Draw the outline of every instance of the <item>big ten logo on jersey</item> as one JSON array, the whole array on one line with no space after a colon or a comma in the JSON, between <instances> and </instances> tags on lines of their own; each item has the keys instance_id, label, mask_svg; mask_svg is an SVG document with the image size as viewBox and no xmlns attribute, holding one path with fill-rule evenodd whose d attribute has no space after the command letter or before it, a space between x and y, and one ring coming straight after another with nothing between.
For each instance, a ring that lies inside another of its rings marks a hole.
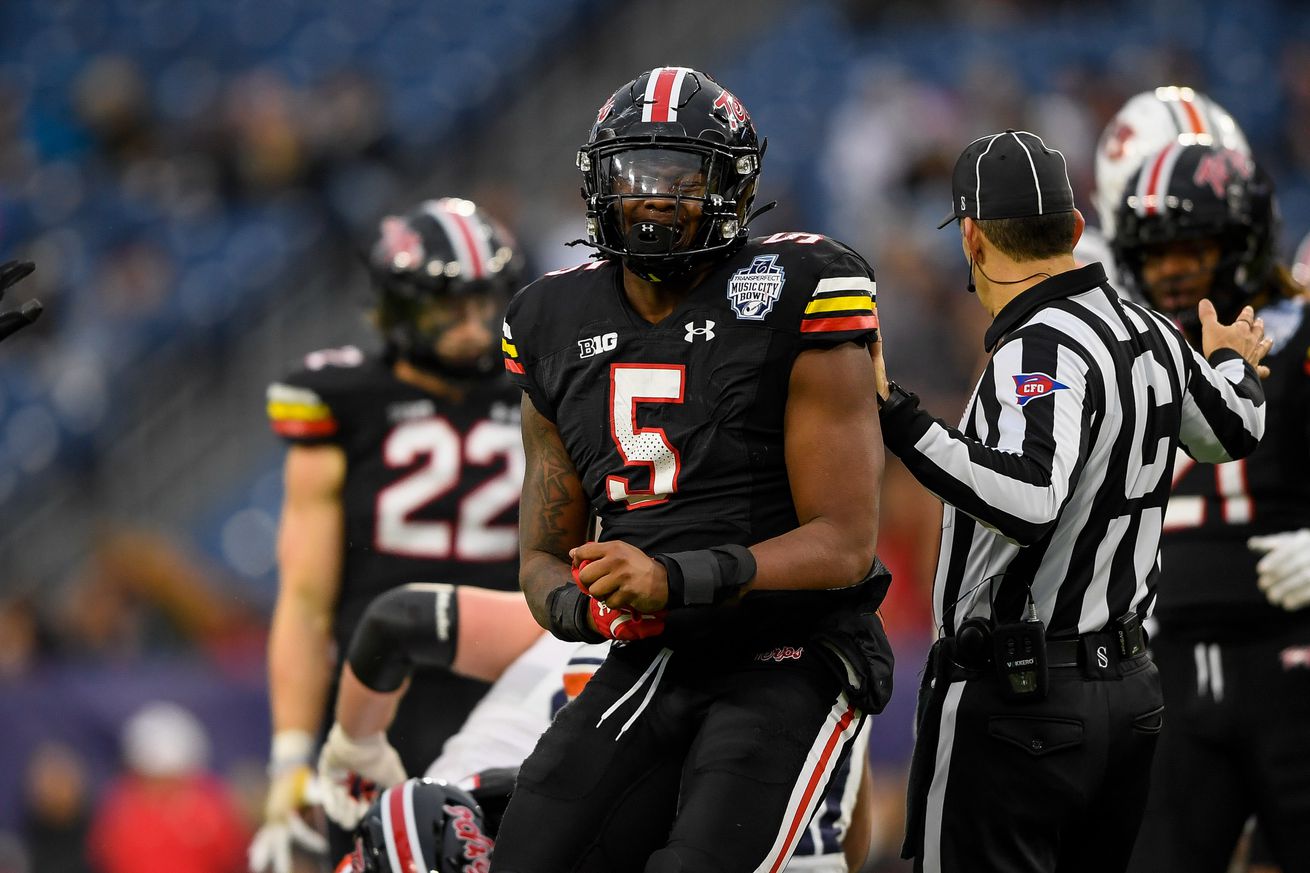
<instances>
[{"instance_id":1,"label":"big ten logo on jersey","mask_svg":"<svg viewBox=\"0 0 1310 873\"><path fill-rule=\"evenodd\" d=\"M304 362L306 368L315 371L323 369L328 366L343 367L353 367L361 365L365 359L364 353L358 348L354 346L344 346L346 347L323 349L315 351L306 356Z\"/></svg>"},{"instance_id":2,"label":"big ten logo on jersey","mask_svg":"<svg viewBox=\"0 0 1310 873\"><path fill-rule=\"evenodd\" d=\"M613 351L617 347L618 335L615 331L584 338L577 341L579 348L579 357L583 359L605 352Z\"/></svg>"},{"instance_id":3,"label":"big ten logo on jersey","mask_svg":"<svg viewBox=\"0 0 1310 873\"><path fill-rule=\"evenodd\" d=\"M436 410L434 401L427 399L407 401L389 404L386 410L387 420L391 423L395 423L429 417L435 415Z\"/></svg>"}]
</instances>

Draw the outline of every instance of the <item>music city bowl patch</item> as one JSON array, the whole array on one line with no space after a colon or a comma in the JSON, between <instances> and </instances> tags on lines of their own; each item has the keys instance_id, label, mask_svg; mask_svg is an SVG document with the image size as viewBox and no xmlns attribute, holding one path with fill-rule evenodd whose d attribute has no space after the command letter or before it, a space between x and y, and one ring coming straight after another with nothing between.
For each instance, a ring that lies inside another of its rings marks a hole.
<instances>
[{"instance_id":1,"label":"music city bowl patch","mask_svg":"<svg viewBox=\"0 0 1310 873\"><path fill-rule=\"evenodd\" d=\"M1016 397L1016 401L1020 407L1026 405L1029 401L1050 395L1057 390L1069 389L1068 386L1043 373L1035 373L1031 374L1014 374Z\"/></svg>"},{"instance_id":2,"label":"music city bowl patch","mask_svg":"<svg viewBox=\"0 0 1310 873\"><path fill-rule=\"evenodd\" d=\"M729 280L726 295L737 317L744 320L763 320L772 309L779 298L785 281L785 270L777 264L777 254L756 256L748 267L737 270Z\"/></svg>"}]
</instances>

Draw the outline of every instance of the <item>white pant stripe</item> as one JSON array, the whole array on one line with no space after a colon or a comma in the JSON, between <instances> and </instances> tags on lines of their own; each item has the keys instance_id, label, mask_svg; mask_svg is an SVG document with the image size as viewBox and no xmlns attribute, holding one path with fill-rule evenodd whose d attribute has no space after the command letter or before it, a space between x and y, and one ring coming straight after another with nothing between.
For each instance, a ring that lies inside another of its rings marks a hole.
<instances>
[{"instance_id":1,"label":"white pant stripe","mask_svg":"<svg viewBox=\"0 0 1310 873\"><path fill-rule=\"evenodd\" d=\"M941 873L942 863L940 852L944 805L953 747L957 713L966 682L955 682L949 687L943 705L932 780L929 788L926 807L923 858L923 873Z\"/></svg>"},{"instance_id":2,"label":"white pant stripe","mask_svg":"<svg viewBox=\"0 0 1310 873\"><path fill-rule=\"evenodd\" d=\"M779 873L795 849L804 825L813 815L825 797L825 788L840 757L842 747L854 738L861 726L861 714L849 701L843 691L836 699L815 739L795 784L780 824L777 838L753 873Z\"/></svg>"}]
</instances>

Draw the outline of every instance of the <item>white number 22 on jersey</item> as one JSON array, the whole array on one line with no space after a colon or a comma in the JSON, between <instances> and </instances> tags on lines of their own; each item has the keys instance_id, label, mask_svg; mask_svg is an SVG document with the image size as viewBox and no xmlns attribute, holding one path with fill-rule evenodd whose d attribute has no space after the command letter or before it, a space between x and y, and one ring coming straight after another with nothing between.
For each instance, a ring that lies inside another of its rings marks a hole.
<instances>
[{"instance_id":1,"label":"white number 22 on jersey","mask_svg":"<svg viewBox=\"0 0 1310 873\"><path fill-rule=\"evenodd\" d=\"M494 525L490 522L519 500L525 466L518 427L486 420L473 427L464 439L445 419L433 417L406 422L393 429L383 445L384 459L389 467L407 467L424 456L427 463L380 491L377 502L376 545L380 551L420 558L471 561L497 561L512 559L518 551L518 534L515 525ZM457 486L465 463L485 467L504 457L505 470L465 495L454 520L414 520L411 515Z\"/></svg>"},{"instance_id":2,"label":"white number 22 on jersey","mask_svg":"<svg viewBox=\"0 0 1310 873\"><path fill-rule=\"evenodd\" d=\"M610 373L610 398L609 411L611 435L626 466L645 466L649 468L650 488L646 490L632 489L628 478L612 475L605 477L608 498L614 502L625 501L629 510L662 504L677 490L680 461L678 450L670 444L663 428L640 428L637 424L637 403L684 403L685 366L669 364L613 364Z\"/></svg>"}]
</instances>

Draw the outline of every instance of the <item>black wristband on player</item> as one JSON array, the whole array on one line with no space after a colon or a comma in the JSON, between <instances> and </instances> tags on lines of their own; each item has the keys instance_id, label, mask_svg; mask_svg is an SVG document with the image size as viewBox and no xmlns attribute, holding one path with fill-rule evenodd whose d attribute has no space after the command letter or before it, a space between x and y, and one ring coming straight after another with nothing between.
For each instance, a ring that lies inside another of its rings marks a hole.
<instances>
[{"instance_id":1,"label":"black wristband on player","mask_svg":"<svg viewBox=\"0 0 1310 873\"><path fill-rule=\"evenodd\" d=\"M455 586L447 584L407 585L392 589L374 599L369 605L351 639L347 659L357 678L369 689L380 692L390 692L398 689L416 666L448 669L454 659L458 636L458 603Z\"/></svg>"},{"instance_id":2,"label":"black wristband on player","mask_svg":"<svg viewBox=\"0 0 1310 873\"><path fill-rule=\"evenodd\" d=\"M571 642L600 643L604 641L605 637L592 628L588 620L590 608L589 597L574 584L570 583L552 590L547 596L547 606L549 617L549 631L558 639Z\"/></svg>"},{"instance_id":3,"label":"black wristband on player","mask_svg":"<svg viewBox=\"0 0 1310 873\"><path fill-rule=\"evenodd\" d=\"M732 598L756 575L756 562L751 552L744 546L732 544L685 552L656 554L651 557L665 567L668 580L669 596L667 608L718 605Z\"/></svg>"}]
</instances>

